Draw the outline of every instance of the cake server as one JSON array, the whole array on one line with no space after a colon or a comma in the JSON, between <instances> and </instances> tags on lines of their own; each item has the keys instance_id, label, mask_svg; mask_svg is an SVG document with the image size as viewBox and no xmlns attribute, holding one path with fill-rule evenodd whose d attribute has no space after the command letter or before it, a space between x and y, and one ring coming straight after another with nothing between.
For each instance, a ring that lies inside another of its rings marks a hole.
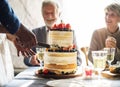
<instances>
[{"instance_id":1,"label":"cake server","mask_svg":"<svg viewBox=\"0 0 120 87\"><path fill-rule=\"evenodd\" d=\"M51 46L48 44L42 42L38 42L37 45L37 46L41 46L46 48L50 48Z\"/></svg>"}]
</instances>

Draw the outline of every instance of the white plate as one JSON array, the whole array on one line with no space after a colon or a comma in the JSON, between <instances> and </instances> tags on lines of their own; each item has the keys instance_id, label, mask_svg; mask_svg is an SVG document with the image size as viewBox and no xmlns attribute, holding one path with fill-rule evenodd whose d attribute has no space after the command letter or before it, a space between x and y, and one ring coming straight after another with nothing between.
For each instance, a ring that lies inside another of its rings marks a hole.
<instances>
[{"instance_id":1,"label":"white plate","mask_svg":"<svg viewBox=\"0 0 120 87\"><path fill-rule=\"evenodd\" d=\"M81 84L74 81L68 80L51 80L53 81L48 81L46 84L46 85L54 87L81 87Z\"/></svg>"}]
</instances>

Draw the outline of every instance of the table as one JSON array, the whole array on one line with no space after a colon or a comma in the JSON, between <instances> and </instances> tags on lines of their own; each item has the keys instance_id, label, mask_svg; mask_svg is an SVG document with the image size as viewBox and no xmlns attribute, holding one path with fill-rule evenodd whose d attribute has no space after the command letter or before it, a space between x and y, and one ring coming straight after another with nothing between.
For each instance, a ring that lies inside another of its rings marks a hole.
<instances>
[{"instance_id":1,"label":"table","mask_svg":"<svg viewBox=\"0 0 120 87\"><path fill-rule=\"evenodd\" d=\"M49 78L51 79L37 77L35 74L35 71L38 70L39 67L29 67L29 68L20 73L11 81L6 85L4 86L7 87L49 87L51 86L47 86L46 83L49 84L53 84L54 86L52 87L120 87L120 80L116 79L115 81L115 79L111 79L103 78L99 79L99 80L95 78L90 79L86 79L82 77L83 76L73 78L65 79L55 79Z\"/></svg>"}]
</instances>

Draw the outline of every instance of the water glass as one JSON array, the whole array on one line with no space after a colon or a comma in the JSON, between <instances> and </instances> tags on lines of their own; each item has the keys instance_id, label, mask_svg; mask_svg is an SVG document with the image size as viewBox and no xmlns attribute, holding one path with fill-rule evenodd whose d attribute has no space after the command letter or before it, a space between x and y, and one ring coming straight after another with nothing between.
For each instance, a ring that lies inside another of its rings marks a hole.
<instances>
[{"instance_id":1,"label":"water glass","mask_svg":"<svg viewBox=\"0 0 120 87\"><path fill-rule=\"evenodd\" d=\"M99 72L98 73L99 79L101 75L101 71L105 69L107 56L107 51L92 51L93 64L94 66L95 71Z\"/></svg>"}]
</instances>

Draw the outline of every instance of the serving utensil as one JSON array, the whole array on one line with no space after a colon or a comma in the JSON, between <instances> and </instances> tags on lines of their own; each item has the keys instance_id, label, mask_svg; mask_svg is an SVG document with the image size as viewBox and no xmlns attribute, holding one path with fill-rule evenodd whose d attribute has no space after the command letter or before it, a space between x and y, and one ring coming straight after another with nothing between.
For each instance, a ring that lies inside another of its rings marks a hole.
<instances>
[{"instance_id":1,"label":"serving utensil","mask_svg":"<svg viewBox=\"0 0 120 87\"><path fill-rule=\"evenodd\" d=\"M52 45L48 44L42 42L38 42L37 47L41 46L46 48L50 48L51 46Z\"/></svg>"},{"instance_id":2,"label":"serving utensil","mask_svg":"<svg viewBox=\"0 0 120 87\"><path fill-rule=\"evenodd\" d=\"M87 54L88 50L88 47L82 47L81 50L84 54L86 59L86 64L88 67L88 52Z\"/></svg>"}]
</instances>

